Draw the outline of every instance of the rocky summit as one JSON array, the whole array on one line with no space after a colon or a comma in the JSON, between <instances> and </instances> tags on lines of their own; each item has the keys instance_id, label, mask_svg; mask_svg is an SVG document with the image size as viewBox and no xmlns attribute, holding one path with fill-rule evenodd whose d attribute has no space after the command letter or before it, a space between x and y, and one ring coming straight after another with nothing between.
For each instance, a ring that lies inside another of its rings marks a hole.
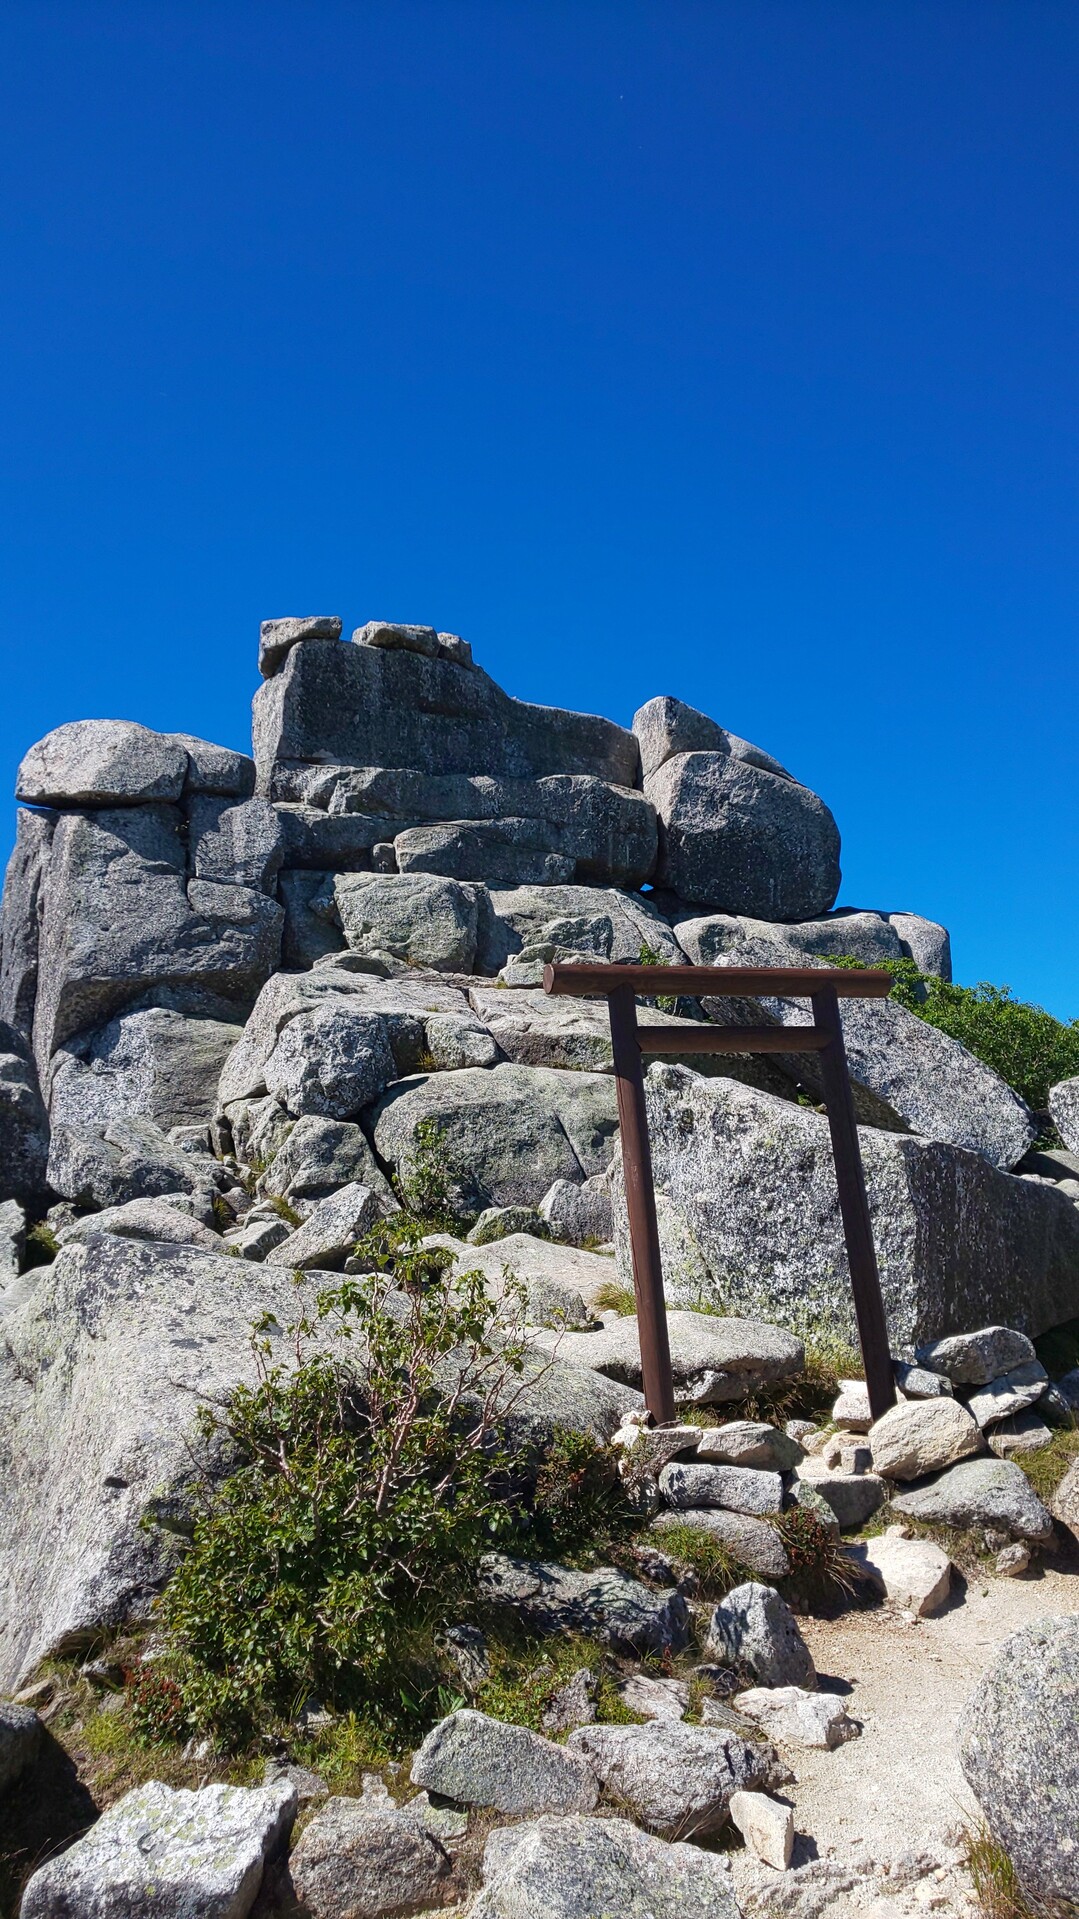
<instances>
[{"instance_id":1,"label":"rocky summit","mask_svg":"<svg viewBox=\"0 0 1079 1919\"><path fill-rule=\"evenodd\" d=\"M0 1689L0 1855L25 1913L177 1915L617 1914L968 1919L993 1870L1047 1909L1074 1898L1079 1189L1074 1075L1039 1109L918 1009L951 971L947 929L909 909L839 907L840 832L826 803L773 755L668 694L648 699L631 724L516 700L485 673L465 639L430 626L324 615L262 622L250 754L122 719L67 722L25 753L0 933ZM862 1376L830 1140L814 1059L795 1050L808 1002L724 993L730 966L821 966L887 964L906 989L894 1000L845 1000L842 1017L897 1387L896 1407L874 1420ZM674 1029L646 1089L678 1421L656 1429L645 1407L609 1028L603 1002L548 998L541 981L550 960L638 965L640 1022ZM774 1052L737 1059L694 1050L712 1023L774 1028ZM647 991L657 961L714 967L715 992L674 1000ZM938 1821L970 1787L985 1825L979 1854ZM909 1675L930 1644L925 1701Z\"/></svg>"}]
</instances>

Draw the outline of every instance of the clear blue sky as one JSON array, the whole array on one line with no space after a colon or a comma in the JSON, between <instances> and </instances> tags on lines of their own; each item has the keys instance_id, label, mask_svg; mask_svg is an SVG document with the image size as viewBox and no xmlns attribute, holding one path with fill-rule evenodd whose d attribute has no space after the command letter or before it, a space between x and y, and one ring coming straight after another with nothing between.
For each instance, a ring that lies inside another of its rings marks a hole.
<instances>
[{"instance_id":1,"label":"clear blue sky","mask_svg":"<svg viewBox=\"0 0 1079 1919\"><path fill-rule=\"evenodd\" d=\"M469 637L480 661L516 695L629 717L647 696L671 691L772 751L829 800L844 834L844 903L919 910L951 925L958 978L1004 981L1063 1015L1079 1014L1076 702L1079 495L1079 7L1074 0L707 0L398 0L61 6L8 0L1 13L0 549L6 636L0 750L6 787L28 743L70 717L119 715L246 745L259 618L298 611L431 622Z\"/></svg>"}]
</instances>

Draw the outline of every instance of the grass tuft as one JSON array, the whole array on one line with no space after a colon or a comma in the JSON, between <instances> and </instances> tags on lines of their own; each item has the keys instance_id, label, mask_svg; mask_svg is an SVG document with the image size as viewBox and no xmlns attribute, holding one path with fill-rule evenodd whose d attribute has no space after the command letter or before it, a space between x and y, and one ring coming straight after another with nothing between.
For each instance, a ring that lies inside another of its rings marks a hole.
<instances>
[{"instance_id":1,"label":"grass tuft","mask_svg":"<svg viewBox=\"0 0 1079 1919\"><path fill-rule=\"evenodd\" d=\"M594 1294L592 1303L597 1311L613 1311L623 1316L636 1316L636 1299L632 1289L621 1285L615 1280L603 1281Z\"/></svg>"},{"instance_id":2,"label":"grass tuft","mask_svg":"<svg viewBox=\"0 0 1079 1919\"><path fill-rule=\"evenodd\" d=\"M1051 1503L1065 1474L1075 1459L1079 1457L1079 1428L1056 1430L1050 1444L1035 1452L1016 1456L1015 1462L1021 1466L1035 1492L1046 1506Z\"/></svg>"}]
</instances>

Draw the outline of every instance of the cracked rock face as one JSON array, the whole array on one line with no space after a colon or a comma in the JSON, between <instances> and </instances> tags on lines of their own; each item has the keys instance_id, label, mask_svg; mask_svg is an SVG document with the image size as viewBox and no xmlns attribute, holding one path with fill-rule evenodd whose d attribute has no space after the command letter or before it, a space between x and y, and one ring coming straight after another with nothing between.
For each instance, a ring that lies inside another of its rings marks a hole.
<instances>
[{"instance_id":1,"label":"cracked rock face","mask_svg":"<svg viewBox=\"0 0 1079 1919\"><path fill-rule=\"evenodd\" d=\"M726 1858L691 1844L668 1844L622 1819L551 1817L494 1831L486 1845L483 1866L484 1886L472 1908L473 1919L518 1919L525 1913L543 1914L545 1919L594 1919L598 1913L649 1915L649 1919L736 1919L737 1909Z\"/></svg>"}]
</instances>

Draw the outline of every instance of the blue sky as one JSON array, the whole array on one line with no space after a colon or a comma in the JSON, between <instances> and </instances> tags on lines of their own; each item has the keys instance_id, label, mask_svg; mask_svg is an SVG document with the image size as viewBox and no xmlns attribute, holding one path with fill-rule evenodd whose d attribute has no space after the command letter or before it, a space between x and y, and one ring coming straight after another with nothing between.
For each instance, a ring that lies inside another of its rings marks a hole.
<instances>
[{"instance_id":1,"label":"blue sky","mask_svg":"<svg viewBox=\"0 0 1079 1919\"><path fill-rule=\"evenodd\" d=\"M431 622L469 637L480 662L516 695L629 717L646 697L671 691L772 751L833 806L844 837L844 903L923 911L952 927L957 977L1001 981L1063 1015L1079 1014L1077 808L1079 10L1073 0L835 0L506 0L60 6L11 0L0 12L0 189L4 274L0 327L0 553L6 633L0 753L7 790L26 745L66 718L119 715L246 745L259 618L298 611Z\"/></svg>"}]
</instances>

